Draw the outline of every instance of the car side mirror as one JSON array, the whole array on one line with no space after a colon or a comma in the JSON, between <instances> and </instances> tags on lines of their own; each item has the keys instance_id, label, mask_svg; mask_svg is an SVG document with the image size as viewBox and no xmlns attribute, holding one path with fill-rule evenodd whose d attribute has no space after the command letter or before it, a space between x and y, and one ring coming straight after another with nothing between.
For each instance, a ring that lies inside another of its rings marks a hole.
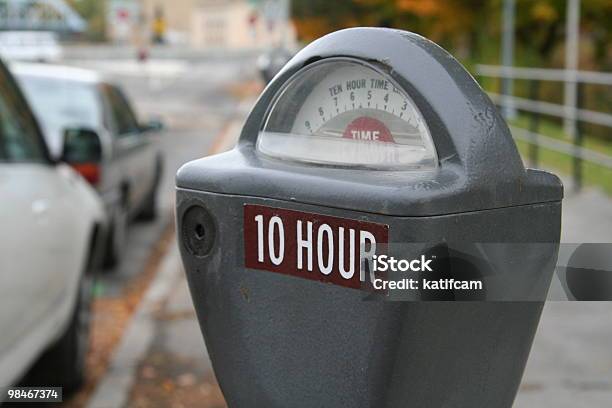
<instances>
[{"instance_id":1,"label":"car side mirror","mask_svg":"<svg viewBox=\"0 0 612 408\"><path fill-rule=\"evenodd\" d=\"M152 119L145 123L140 126L142 131L145 132L159 132L163 130L165 126L164 127L164 123L161 120L157 119Z\"/></svg>"},{"instance_id":2,"label":"car side mirror","mask_svg":"<svg viewBox=\"0 0 612 408\"><path fill-rule=\"evenodd\" d=\"M102 144L99 136L95 131L85 128L68 128L64 130L63 146L60 160L70 165L94 186L100 181L100 168L99 164L102 158Z\"/></svg>"}]
</instances>

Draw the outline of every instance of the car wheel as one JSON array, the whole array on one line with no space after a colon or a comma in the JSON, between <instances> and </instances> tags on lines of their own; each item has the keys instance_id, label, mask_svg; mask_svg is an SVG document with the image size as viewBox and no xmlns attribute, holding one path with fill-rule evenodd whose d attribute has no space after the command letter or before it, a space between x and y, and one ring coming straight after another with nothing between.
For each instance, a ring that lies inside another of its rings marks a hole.
<instances>
[{"instance_id":1,"label":"car wheel","mask_svg":"<svg viewBox=\"0 0 612 408\"><path fill-rule=\"evenodd\" d=\"M41 357L31 370L26 380L27 384L63 387L64 394L69 394L77 390L83 383L85 376L85 364L87 353L89 347L91 314L92 286L93 278L87 274L81 278L76 304L69 325L64 333Z\"/></svg>"},{"instance_id":2,"label":"car wheel","mask_svg":"<svg viewBox=\"0 0 612 408\"><path fill-rule=\"evenodd\" d=\"M158 162L156 171L156 175L154 183L149 193L148 193L142 208L138 215L138 219L144 221L151 221L157 218L157 195L161 174L161 164L162 163Z\"/></svg>"},{"instance_id":3,"label":"car wheel","mask_svg":"<svg viewBox=\"0 0 612 408\"><path fill-rule=\"evenodd\" d=\"M120 206L117 210L112 223L108 236L104 260L104 268L112 268L118 265L123 257L126 242L128 225L128 214L127 210L124 206Z\"/></svg>"},{"instance_id":4,"label":"car wheel","mask_svg":"<svg viewBox=\"0 0 612 408\"><path fill-rule=\"evenodd\" d=\"M138 216L138 219L144 221L150 221L154 220L157 216L157 188L158 187L154 186L151 192L149 192L146 199L141 211Z\"/></svg>"}]
</instances>

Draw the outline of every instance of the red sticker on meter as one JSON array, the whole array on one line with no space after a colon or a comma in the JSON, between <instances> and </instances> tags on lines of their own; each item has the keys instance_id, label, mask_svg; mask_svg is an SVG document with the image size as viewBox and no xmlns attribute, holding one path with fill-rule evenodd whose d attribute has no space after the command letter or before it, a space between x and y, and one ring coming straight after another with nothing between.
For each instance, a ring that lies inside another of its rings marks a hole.
<instances>
[{"instance_id":1,"label":"red sticker on meter","mask_svg":"<svg viewBox=\"0 0 612 408\"><path fill-rule=\"evenodd\" d=\"M270 207L246 204L244 208L244 242L245 264L246 268L264 270L302 278L325 282L352 288L360 288L365 281L370 281L371 259L376 253L377 246L388 243L389 225Z\"/></svg>"},{"instance_id":2,"label":"red sticker on meter","mask_svg":"<svg viewBox=\"0 0 612 408\"><path fill-rule=\"evenodd\" d=\"M385 124L380 120L367 116L362 116L351 121L347 126L342 136L349 139L365 141L384 142L394 142L394 140L391 133Z\"/></svg>"}]
</instances>

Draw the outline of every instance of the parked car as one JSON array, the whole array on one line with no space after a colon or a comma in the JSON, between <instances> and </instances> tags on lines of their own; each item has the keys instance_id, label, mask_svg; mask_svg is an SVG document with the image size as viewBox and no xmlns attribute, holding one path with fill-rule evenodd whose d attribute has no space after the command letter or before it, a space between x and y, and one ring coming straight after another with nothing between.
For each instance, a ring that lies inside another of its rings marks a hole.
<instances>
[{"instance_id":1,"label":"parked car","mask_svg":"<svg viewBox=\"0 0 612 408\"><path fill-rule=\"evenodd\" d=\"M4 65L0 63L0 259L0 388L13 384L36 362L31 374L33 384L62 386L68 391L78 386L82 380L89 333L89 308L91 296L91 279L96 269L99 250L103 244L105 219L102 203L95 191L81 176L65 163L51 158L35 118L17 85ZM66 129L61 159L76 164L85 148L78 129Z\"/></svg>"},{"instance_id":2,"label":"parked car","mask_svg":"<svg viewBox=\"0 0 612 408\"><path fill-rule=\"evenodd\" d=\"M4 31L0 33L0 56L5 59L12 60L47 62L54 61L60 59L63 53L56 33L45 31Z\"/></svg>"},{"instance_id":3,"label":"parked car","mask_svg":"<svg viewBox=\"0 0 612 408\"><path fill-rule=\"evenodd\" d=\"M57 65L29 64L12 64L11 67L31 104L43 128L45 137L54 155L58 155L62 137L61 129L68 127L78 127L93 138L98 138L102 147L101 161L84 163L75 168L98 190L102 198L110 224L104 265L111 267L117 265L122 257L129 220L137 217L151 221L156 215L158 186L162 172L163 159L153 134L162 129L162 123L155 121L143 125L138 120L128 100L119 87L92 71Z\"/></svg>"},{"instance_id":4,"label":"parked car","mask_svg":"<svg viewBox=\"0 0 612 408\"><path fill-rule=\"evenodd\" d=\"M260 55L257 60L257 66L260 72L261 77L266 84L270 82L289 60L293 57L294 53L283 47L277 47L269 50Z\"/></svg>"}]
</instances>

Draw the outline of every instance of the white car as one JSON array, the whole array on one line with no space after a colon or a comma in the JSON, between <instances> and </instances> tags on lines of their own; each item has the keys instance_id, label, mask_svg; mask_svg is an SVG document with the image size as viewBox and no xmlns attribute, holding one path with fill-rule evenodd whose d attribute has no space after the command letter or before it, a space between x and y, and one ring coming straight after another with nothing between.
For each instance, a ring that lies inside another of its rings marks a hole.
<instances>
[{"instance_id":1,"label":"white car","mask_svg":"<svg viewBox=\"0 0 612 408\"><path fill-rule=\"evenodd\" d=\"M96 268L98 249L104 234L105 220L102 203L91 186L67 164L51 159L38 125L18 86L4 66L0 63L0 357L0 389L15 383L34 365L28 376L33 385L63 386L67 392L81 384L88 341L92 274ZM69 159L78 159L79 149L83 148L78 132L68 130L63 155Z\"/></svg>"},{"instance_id":2,"label":"white car","mask_svg":"<svg viewBox=\"0 0 612 408\"><path fill-rule=\"evenodd\" d=\"M47 62L59 60L63 54L61 46L59 43L56 33L43 31L5 31L0 33L0 56L5 59L25 61L30 61Z\"/></svg>"}]
</instances>

